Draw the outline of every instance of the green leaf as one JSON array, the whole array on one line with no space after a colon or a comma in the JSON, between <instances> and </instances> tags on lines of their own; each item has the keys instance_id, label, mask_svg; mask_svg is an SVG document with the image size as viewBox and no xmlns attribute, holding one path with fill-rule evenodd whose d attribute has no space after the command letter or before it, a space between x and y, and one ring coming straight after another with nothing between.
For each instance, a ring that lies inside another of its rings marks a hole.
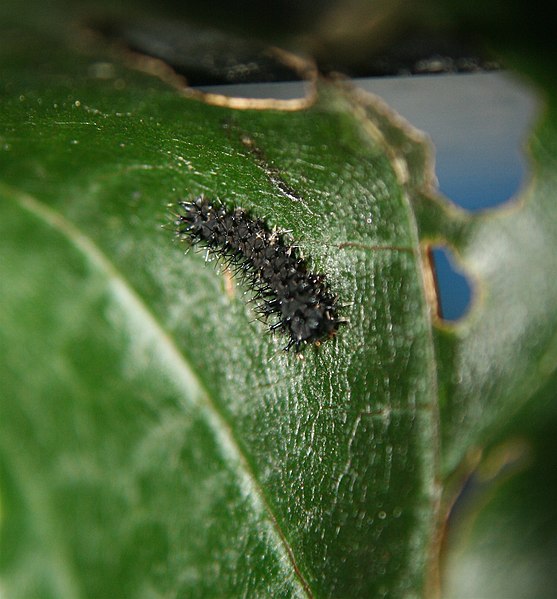
<instances>
[{"instance_id":1,"label":"green leaf","mask_svg":"<svg viewBox=\"0 0 557 599\"><path fill-rule=\"evenodd\" d=\"M536 81L547 93L545 111L529 142L529 154L533 172L525 190L514 203L500 210L473 218L445 213L445 238L451 241L467 271L473 275L476 283L476 304L470 318L454 329L437 332L437 354L445 357L440 375L442 440L445 475L473 470L448 539L447 597L458 599L484 597L507 599L554 597L557 584L554 576L557 490L554 472L557 382L557 282L553 276L557 269L557 218L555 196L557 185L557 115L554 91L546 85L549 70L539 68L544 64L525 55L519 62L531 73L541 72ZM424 202L421 221L426 229L432 225L434 210Z\"/></svg>"},{"instance_id":2,"label":"green leaf","mask_svg":"<svg viewBox=\"0 0 557 599\"><path fill-rule=\"evenodd\" d=\"M111 10L109 6L55 3L26 10L6 1L0 43L0 353L0 421L0 570L2 590L8 597L266 597L428 597L435 593L442 524L465 476L473 472L472 503L454 511L467 514L448 536L447 593L452 597L552 596L556 582L543 571L554 555L555 486L548 472L555 420L557 300L556 119L551 60L507 54L547 91L548 108L531 141L532 178L526 190L509 207L472 216L453 208L435 193L425 139L376 100L339 83L320 83L316 98L295 104L263 103L258 111L243 101L208 100L177 89L177 81L161 64L136 60L90 38L75 22ZM292 236L315 272L324 272L349 321L336 338L297 354L281 352L285 340L269 335L229 273L174 241L171 206L202 193L242 207ZM474 306L468 318L449 328L435 318L426 251L430 243L449 245L474 283ZM514 459L523 470L507 480ZM513 37L496 34L502 45Z\"/></svg>"},{"instance_id":3,"label":"green leaf","mask_svg":"<svg viewBox=\"0 0 557 599\"><path fill-rule=\"evenodd\" d=\"M557 520L555 516L555 499L557 494L555 429L557 425L556 410L557 385L554 378L515 418L498 438L473 477L468 499L458 510L457 524L449 537L451 549L448 557L446 596L455 599L486 597L497 599L550 598L554 596L557 583L554 565L556 557Z\"/></svg>"},{"instance_id":4,"label":"green leaf","mask_svg":"<svg viewBox=\"0 0 557 599\"><path fill-rule=\"evenodd\" d=\"M410 197L429 184L423 138L395 119L381 104L337 84L322 85L317 100L299 111L231 109L184 97L153 77L128 70L98 49L88 54L33 30L18 30L2 38L1 181L0 342L3 348L1 417L2 509L2 585L9 597L213 596L412 597L425 593L438 502L436 374L430 312L425 299L422 259ZM170 203L202 193L245 207L279 229L288 230L316 271L325 273L350 322L334 340L306 349L301 357L279 351L285 340L267 335L240 289L230 285L229 275L173 241Z\"/></svg>"}]
</instances>

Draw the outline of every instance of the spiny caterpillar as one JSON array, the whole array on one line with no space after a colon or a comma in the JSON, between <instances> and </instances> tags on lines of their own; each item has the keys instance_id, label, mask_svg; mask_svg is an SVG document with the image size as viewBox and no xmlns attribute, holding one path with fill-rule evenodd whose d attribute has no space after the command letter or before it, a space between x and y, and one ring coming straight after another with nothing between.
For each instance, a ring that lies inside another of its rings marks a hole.
<instances>
[{"instance_id":1,"label":"spiny caterpillar","mask_svg":"<svg viewBox=\"0 0 557 599\"><path fill-rule=\"evenodd\" d=\"M290 338L283 350L294 348L298 353L303 344L317 344L335 336L340 325L347 322L339 317L337 299L327 287L325 275L309 272L306 260L299 256L296 246L287 243L280 232L270 230L262 220L254 218L242 208L231 209L219 202L213 203L202 195L192 200L179 202L175 221L176 233L179 239L205 248L234 272L253 294L253 298L258 304L255 311L259 318L267 323L271 318L270 331L282 331Z\"/></svg>"}]
</instances>

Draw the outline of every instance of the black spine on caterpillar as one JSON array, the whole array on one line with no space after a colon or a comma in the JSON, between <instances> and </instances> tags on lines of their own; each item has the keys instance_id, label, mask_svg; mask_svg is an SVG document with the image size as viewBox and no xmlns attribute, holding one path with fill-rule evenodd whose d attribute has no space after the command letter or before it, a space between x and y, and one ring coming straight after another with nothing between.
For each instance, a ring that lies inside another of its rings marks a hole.
<instances>
[{"instance_id":1,"label":"black spine on caterpillar","mask_svg":"<svg viewBox=\"0 0 557 599\"><path fill-rule=\"evenodd\" d=\"M339 328L345 321L339 318L336 298L328 289L325 275L308 272L307 262L300 257L295 246L287 244L280 233L270 230L262 220L252 218L243 208L229 209L219 202L214 204L203 195L191 201L179 201L175 222L177 235L180 239L205 248L232 268L252 290L254 299L259 302L256 312L263 320L276 319L268 326L272 332L281 330L290 338L284 350L294 348L298 352L303 344L319 343L334 336Z\"/></svg>"}]
</instances>

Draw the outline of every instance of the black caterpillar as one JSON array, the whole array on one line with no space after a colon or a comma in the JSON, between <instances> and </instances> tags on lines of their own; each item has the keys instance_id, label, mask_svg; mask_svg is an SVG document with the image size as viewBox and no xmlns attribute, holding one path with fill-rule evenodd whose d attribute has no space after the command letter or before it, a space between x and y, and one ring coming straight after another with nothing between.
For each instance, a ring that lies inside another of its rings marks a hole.
<instances>
[{"instance_id":1,"label":"black caterpillar","mask_svg":"<svg viewBox=\"0 0 557 599\"><path fill-rule=\"evenodd\" d=\"M230 209L219 202L215 204L203 196L191 200L179 202L175 222L177 235L180 239L205 248L234 271L253 293L253 298L260 302L256 309L258 316L267 323L269 318L276 318L269 327L272 332L281 330L290 338L284 350L294 349L298 352L303 344L317 344L335 336L340 325L346 322L339 317L337 299L328 289L325 275L308 272L307 262L298 255L297 247L287 243L279 232L271 231L262 220L254 218L242 208Z\"/></svg>"}]
</instances>

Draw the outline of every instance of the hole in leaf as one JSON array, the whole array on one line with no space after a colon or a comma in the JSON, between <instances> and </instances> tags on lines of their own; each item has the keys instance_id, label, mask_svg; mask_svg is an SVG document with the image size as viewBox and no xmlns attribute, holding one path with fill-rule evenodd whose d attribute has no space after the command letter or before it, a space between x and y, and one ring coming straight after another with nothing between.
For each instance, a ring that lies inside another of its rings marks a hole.
<instances>
[{"instance_id":1,"label":"hole in leaf","mask_svg":"<svg viewBox=\"0 0 557 599\"><path fill-rule=\"evenodd\" d=\"M463 317L468 311L470 307L472 296L472 289L468 280L461 270L456 264L448 248L443 246L439 246L430 248L431 258L435 273L438 297L438 310L440 318L444 320L453 322Z\"/></svg>"},{"instance_id":2,"label":"hole in leaf","mask_svg":"<svg viewBox=\"0 0 557 599\"><path fill-rule=\"evenodd\" d=\"M540 110L540 101L532 89L503 72L485 72L471 74L368 79L357 83L365 89L379 95L416 127L428 133L435 147L435 168L441 192L458 205L470 211L477 211L498 206L520 191L528 177L529 170L523 150L533 123Z\"/></svg>"}]
</instances>

